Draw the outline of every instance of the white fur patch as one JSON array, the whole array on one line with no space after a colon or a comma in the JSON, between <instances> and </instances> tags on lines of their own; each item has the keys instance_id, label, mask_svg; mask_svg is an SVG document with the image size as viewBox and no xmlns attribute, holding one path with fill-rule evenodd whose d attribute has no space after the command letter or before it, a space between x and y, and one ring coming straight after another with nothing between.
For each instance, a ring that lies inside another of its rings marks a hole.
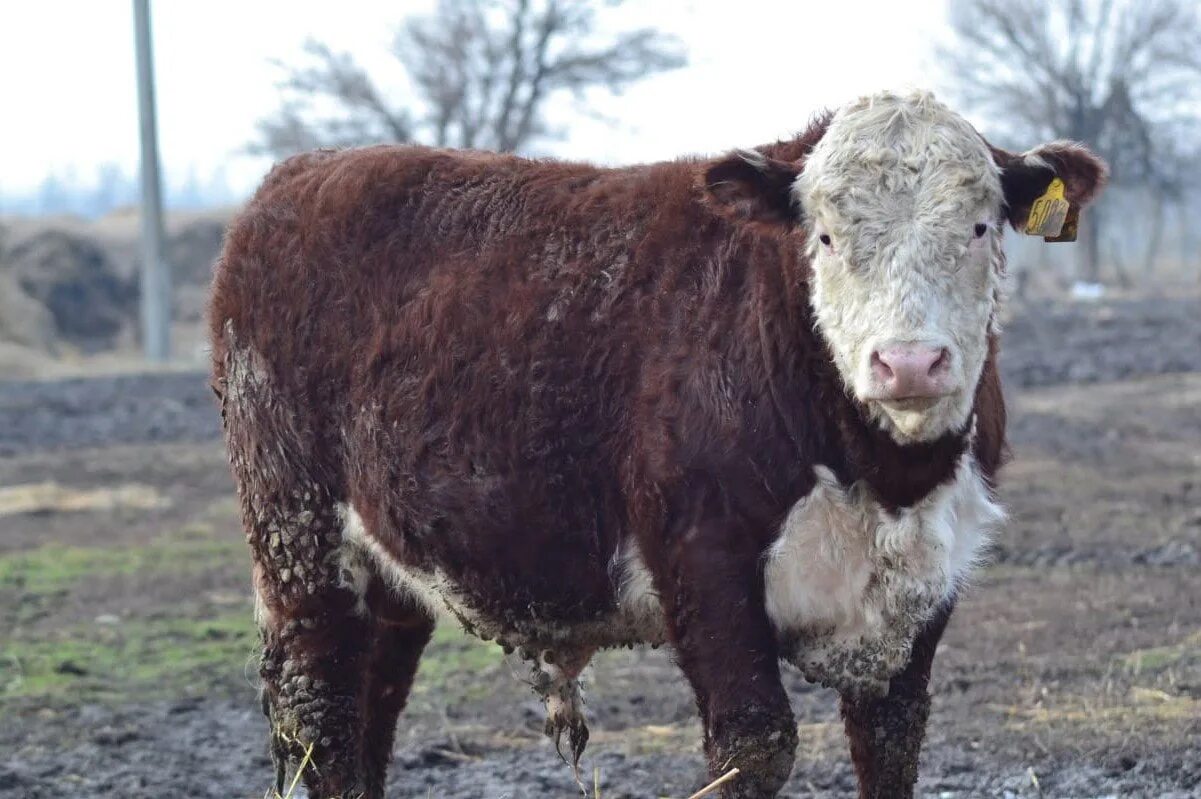
<instances>
[{"instance_id":1,"label":"white fur patch","mask_svg":"<svg viewBox=\"0 0 1201 799\"><path fill-rule=\"evenodd\" d=\"M782 641L801 640L797 663L811 678L838 684L843 676L829 672L847 669L856 652L872 650L879 672L865 676L873 680L902 666L919 628L969 575L988 540L1004 518L1004 511L992 500L970 454L963 455L952 481L940 486L915 505L890 515L861 484L843 488L827 467L816 467L817 482L812 492L793 507L765 561L766 610Z\"/></svg>"},{"instance_id":2,"label":"white fur patch","mask_svg":"<svg viewBox=\"0 0 1201 799\"><path fill-rule=\"evenodd\" d=\"M274 625L274 615L265 601L260 591L256 588L252 591L253 609L253 618L257 628L261 631L265 630Z\"/></svg>"},{"instance_id":3,"label":"white fur patch","mask_svg":"<svg viewBox=\"0 0 1201 799\"><path fill-rule=\"evenodd\" d=\"M966 423L988 349L988 335L1000 296L1002 252L996 225L1003 203L999 171L987 146L970 124L925 93L901 97L887 93L865 98L839 111L808 159L793 191L812 222L808 247L813 263L812 301L818 328L831 347L836 365L849 392L864 402L874 421L901 443L933 439ZM872 400L872 354L887 344L924 344L948 349L952 393L920 411ZM979 239L974 232L980 222L988 227Z\"/></svg>"},{"instance_id":4,"label":"white fur patch","mask_svg":"<svg viewBox=\"0 0 1201 799\"><path fill-rule=\"evenodd\" d=\"M356 543L348 543L343 534L343 542L338 551L338 561L339 585L353 593L356 598L355 611L359 616L367 616L366 596L370 579L370 574L368 558L372 557Z\"/></svg>"},{"instance_id":5,"label":"white fur patch","mask_svg":"<svg viewBox=\"0 0 1201 799\"><path fill-rule=\"evenodd\" d=\"M667 640L664 615L659 594L654 587L651 574L635 541L630 537L623 545L621 550L614 559L619 578L618 605L620 618L640 640L655 643Z\"/></svg>"},{"instance_id":6,"label":"white fur patch","mask_svg":"<svg viewBox=\"0 0 1201 799\"><path fill-rule=\"evenodd\" d=\"M457 595L450 580L440 572L428 573L406 567L390 555L366 529L361 516L350 504L339 504L337 510L343 521L343 535L345 543L371 556L393 591L406 594L424 607L431 616L444 615L448 610L451 615L470 622L474 614L468 606L457 599Z\"/></svg>"}]
</instances>

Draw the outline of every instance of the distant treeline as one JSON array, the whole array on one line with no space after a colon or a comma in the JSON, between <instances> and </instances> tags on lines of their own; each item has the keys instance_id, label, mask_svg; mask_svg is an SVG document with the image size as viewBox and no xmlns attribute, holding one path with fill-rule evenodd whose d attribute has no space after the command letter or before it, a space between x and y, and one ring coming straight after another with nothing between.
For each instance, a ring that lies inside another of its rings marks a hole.
<instances>
[{"instance_id":1,"label":"distant treeline","mask_svg":"<svg viewBox=\"0 0 1201 799\"><path fill-rule=\"evenodd\" d=\"M72 214L87 218L99 217L121 208L139 204L140 188L137 174L126 172L119 164L107 163L99 166L91 177L81 175L73 169L50 174L35 188L20 190L0 186L0 214L31 215ZM245 198L229 186L224 171L219 169L204 177L191 170L182 180L166 179L164 187L164 202L170 209L195 209L236 204Z\"/></svg>"}]
</instances>

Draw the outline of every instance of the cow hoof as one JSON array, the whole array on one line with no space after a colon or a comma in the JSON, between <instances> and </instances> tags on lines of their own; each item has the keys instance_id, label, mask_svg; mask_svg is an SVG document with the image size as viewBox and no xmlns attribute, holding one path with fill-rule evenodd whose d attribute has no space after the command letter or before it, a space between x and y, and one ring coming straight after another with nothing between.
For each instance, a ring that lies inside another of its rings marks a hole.
<instances>
[{"instance_id":1,"label":"cow hoof","mask_svg":"<svg viewBox=\"0 0 1201 799\"><path fill-rule=\"evenodd\" d=\"M715 776L721 776L733 768L739 768L739 776L723 787L722 799L765 799L775 796L787 781L793 767L798 737L791 719L767 719L758 714L748 714L736 728L727 730L710 755L710 771Z\"/></svg>"}]
</instances>

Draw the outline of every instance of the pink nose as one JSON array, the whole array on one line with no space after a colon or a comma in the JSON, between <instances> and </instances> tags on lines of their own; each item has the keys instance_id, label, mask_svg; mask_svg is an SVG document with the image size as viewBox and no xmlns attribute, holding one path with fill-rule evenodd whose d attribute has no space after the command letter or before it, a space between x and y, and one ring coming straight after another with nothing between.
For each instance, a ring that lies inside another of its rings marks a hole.
<instances>
[{"instance_id":1,"label":"pink nose","mask_svg":"<svg viewBox=\"0 0 1201 799\"><path fill-rule=\"evenodd\" d=\"M919 344L889 344L872 353L871 370L877 390L878 399L895 400L939 397L949 393L950 363L950 354L946 347L935 347Z\"/></svg>"}]
</instances>

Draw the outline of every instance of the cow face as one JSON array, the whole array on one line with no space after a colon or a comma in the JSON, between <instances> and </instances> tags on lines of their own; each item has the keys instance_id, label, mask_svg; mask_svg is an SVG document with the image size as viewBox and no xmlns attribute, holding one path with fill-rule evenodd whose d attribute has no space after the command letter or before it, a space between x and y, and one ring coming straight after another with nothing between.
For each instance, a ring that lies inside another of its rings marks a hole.
<instances>
[{"instance_id":1,"label":"cow face","mask_svg":"<svg viewBox=\"0 0 1201 799\"><path fill-rule=\"evenodd\" d=\"M1022 227L1033 203L1057 175L1066 183L1066 198L1078 206L1093 196L1104 179L1104 165L1080 146L1056 143L1016 156L991 147L970 124L925 93L905 97L887 94L865 98L839 111L802 165L776 161L757 153L740 153L741 169L730 158L708 172L710 193L732 214L759 225L778 219L803 221L812 273L810 296L817 324L847 389L863 405L868 416L902 444L930 440L966 426L995 326L1003 269L1000 228L1006 220ZM741 176L753 172L760 176L750 184Z\"/></svg>"}]
</instances>

